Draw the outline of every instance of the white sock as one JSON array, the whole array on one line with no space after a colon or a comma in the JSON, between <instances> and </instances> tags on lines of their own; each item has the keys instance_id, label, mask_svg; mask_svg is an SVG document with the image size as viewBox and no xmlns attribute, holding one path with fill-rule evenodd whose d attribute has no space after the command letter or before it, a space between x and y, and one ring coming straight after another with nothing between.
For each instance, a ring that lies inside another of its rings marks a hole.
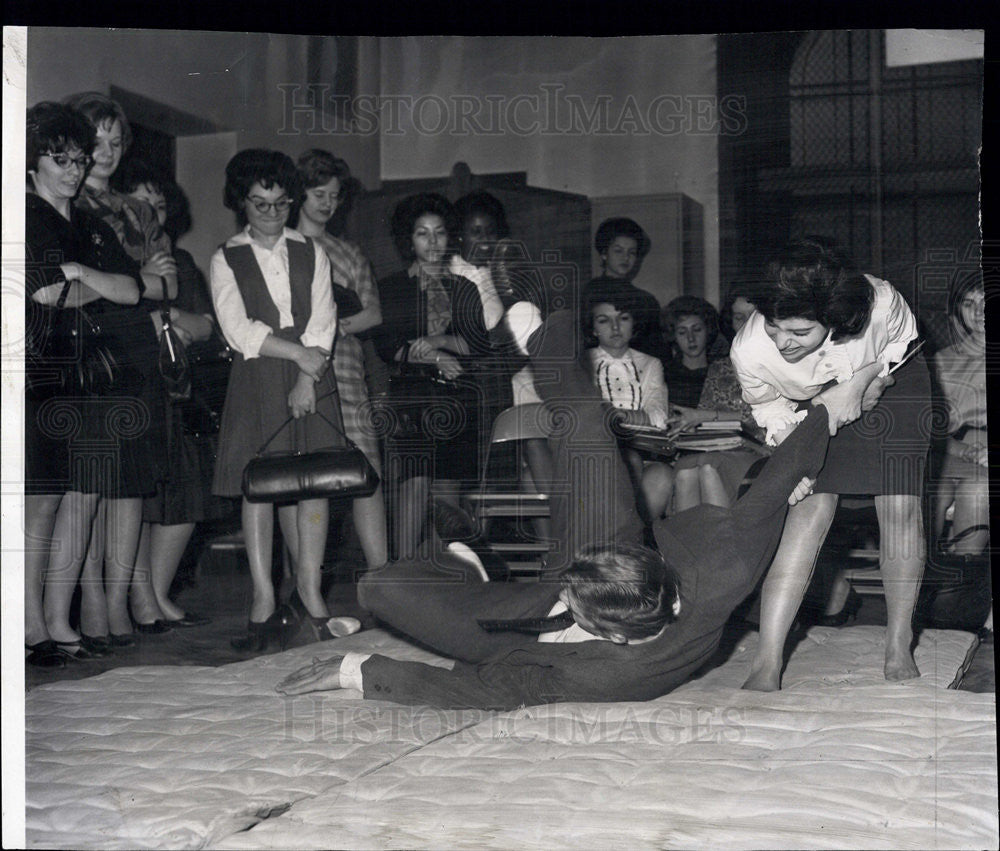
<instances>
[{"instance_id":1,"label":"white sock","mask_svg":"<svg viewBox=\"0 0 1000 851\"><path fill-rule=\"evenodd\" d=\"M484 582L490 582L489 576L477 554L466 545L460 542L453 542L447 545L446 549L451 553L460 559L472 565L476 570Z\"/></svg>"},{"instance_id":2,"label":"white sock","mask_svg":"<svg viewBox=\"0 0 1000 851\"><path fill-rule=\"evenodd\" d=\"M529 302L523 301L516 303L509 308L506 315L508 326L513 336L515 343L522 354L527 354L527 343L532 333L542 325L541 313L537 306Z\"/></svg>"}]
</instances>

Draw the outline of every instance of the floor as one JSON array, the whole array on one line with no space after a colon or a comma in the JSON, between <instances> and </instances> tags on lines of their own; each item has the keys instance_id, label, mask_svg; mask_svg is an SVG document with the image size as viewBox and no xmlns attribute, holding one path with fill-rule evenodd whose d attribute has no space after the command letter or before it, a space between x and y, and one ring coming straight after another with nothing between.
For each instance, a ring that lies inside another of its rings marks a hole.
<instances>
[{"instance_id":1,"label":"floor","mask_svg":"<svg viewBox=\"0 0 1000 851\"><path fill-rule=\"evenodd\" d=\"M119 666L169 665L218 666L248 658L248 654L232 650L229 639L245 631L250 598L250 582L245 556L241 549L206 549L175 597L183 609L211 616L213 622L207 626L174 630L161 635L141 635L135 647L115 649L107 658L84 662L70 661L64 669L41 669L25 665L27 689L49 682L89 677ZM358 616L366 626L374 625L371 619L358 605L349 567L342 563L328 575L327 598L332 614ZM979 692L995 692L995 678L993 632L985 635L961 684L961 689ZM865 594L863 605L855 622L859 625L885 625L885 600L879 595ZM724 654L745 628L734 625L728 630L720 652ZM312 640L306 629L292 639L290 646L298 646ZM277 646L266 652L278 652Z\"/></svg>"}]
</instances>

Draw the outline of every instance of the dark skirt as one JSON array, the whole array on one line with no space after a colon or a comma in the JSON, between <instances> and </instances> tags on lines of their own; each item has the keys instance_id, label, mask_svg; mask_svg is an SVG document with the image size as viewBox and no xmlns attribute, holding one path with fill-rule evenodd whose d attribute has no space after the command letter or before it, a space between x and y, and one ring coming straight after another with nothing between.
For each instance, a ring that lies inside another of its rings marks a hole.
<instances>
[{"instance_id":1,"label":"dark skirt","mask_svg":"<svg viewBox=\"0 0 1000 851\"><path fill-rule=\"evenodd\" d=\"M839 430L830 441L825 463L814 487L814 492L865 495L921 495L923 491L927 456L933 427L933 411L931 402L929 373L925 358L917 356L893 375L897 381L884 392L877 406L871 411L865 413L855 422Z\"/></svg>"},{"instance_id":2,"label":"dark skirt","mask_svg":"<svg viewBox=\"0 0 1000 851\"><path fill-rule=\"evenodd\" d=\"M334 423L339 423L336 395L326 395L336 390L333 368L328 369L321 381L316 383L317 413L308 415L278 430L290 415L288 396L299 374L299 369L293 362L270 357L260 357L248 360L238 355L234 359L221 420L218 452L212 490L218 496L241 497L243 469L277 431L265 452L307 452L344 445L344 438L321 416L320 412Z\"/></svg>"},{"instance_id":3,"label":"dark skirt","mask_svg":"<svg viewBox=\"0 0 1000 851\"><path fill-rule=\"evenodd\" d=\"M171 413L167 439L168 473L157 485L155 494L145 499L143 507L143 521L169 525L222 519L232 514L232 501L212 494L213 473L217 455L218 439L216 435L191 435L186 432L180 406L167 403Z\"/></svg>"},{"instance_id":4,"label":"dark skirt","mask_svg":"<svg viewBox=\"0 0 1000 851\"><path fill-rule=\"evenodd\" d=\"M467 367L467 371L449 385L442 385L440 396L418 403L420 426L418 433L387 434L385 444L385 468L387 478L400 482L418 476L474 484L481 478L494 422L498 414L513 403L510 374L503 364L484 359ZM390 389L389 407L399 411ZM403 399L403 407L412 408L414 400ZM416 412L411 412L412 419L416 419Z\"/></svg>"},{"instance_id":5,"label":"dark skirt","mask_svg":"<svg viewBox=\"0 0 1000 851\"><path fill-rule=\"evenodd\" d=\"M81 414L79 407L72 398L35 394L29 391L25 393L24 470L24 494L30 495L62 494L72 489L69 443L72 434L79 431Z\"/></svg>"},{"instance_id":6,"label":"dark skirt","mask_svg":"<svg viewBox=\"0 0 1000 851\"><path fill-rule=\"evenodd\" d=\"M166 395L158 367L159 344L147 309L139 306L111 308L95 316L105 336L123 356L120 365L124 383L112 394L78 400L84 418L79 443L70 445L74 489L98 493L108 498L135 498L151 495L167 469L166 436Z\"/></svg>"}]
</instances>

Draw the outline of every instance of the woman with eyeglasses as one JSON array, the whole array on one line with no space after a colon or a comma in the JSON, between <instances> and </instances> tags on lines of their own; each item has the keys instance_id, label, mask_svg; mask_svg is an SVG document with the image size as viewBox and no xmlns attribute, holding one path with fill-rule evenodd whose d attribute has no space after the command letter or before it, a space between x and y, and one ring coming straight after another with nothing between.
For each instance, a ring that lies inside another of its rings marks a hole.
<instances>
[{"instance_id":1,"label":"woman with eyeglasses","mask_svg":"<svg viewBox=\"0 0 1000 851\"><path fill-rule=\"evenodd\" d=\"M238 153L227 163L224 202L244 228L213 255L210 270L211 293L219 325L235 354L222 416L213 491L220 496L241 497L243 469L269 439L268 450L307 452L342 444L340 437L328 420L337 422L334 373L329 364L337 323L329 259L319 244L286 226L292 206L302 201L301 176L291 159L278 151L251 148ZM331 618L320 589L320 572L329 521L327 499L312 499L278 507L279 520L296 572L295 608L308 612L304 622L321 641L356 630L360 624L349 619ZM261 652L275 639L282 647L298 628L294 611L277 604L271 569L274 509L270 503L254 503L242 499L242 523L253 586L253 596L246 635L231 641L236 650Z\"/></svg>"},{"instance_id":2,"label":"woman with eyeglasses","mask_svg":"<svg viewBox=\"0 0 1000 851\"><path fill-rule=\"evenodd\" d=\"M60 668L68 660L87 660L107 653L93 643L70 627L69 614L102 484L89 470L92 465L73 459L71 453L82 449L88 411L99 405L95 400L84 400L58 384L58 372L47 368L41 348L42 362L30 357L26 367L25 422L25 639L28 665ZM26 148L27 185L25 231L26 267L26 328L36 341L48 334L70 333L54 313L65 289L64 310L85 306L92 312L102 304L135 305L141 290L138 267L121 249L110 228L95 216L75 208L72 203L91 163L95 132L81 114L61 104L43 101L28 110ZM109 468L96 466L98 477Z\"/></svg>"},{"instance_id":3,"label":"woman with eyeglasses","mask_svg":"<svg viewBox=\"0 0 1000 851\"><path fill-rule=\"evenodd\" d=\"M105 486L82 575L81 630L100 643L125 646L137 643L132 629L147 635L171 631L154 593L149 572L135 570L142 526L144 499L153 495L159 482L167 475L167 396L158 367L161 299L177 295L176 267L170 252L170 242L148 203L127 197L113 188L110 182L131 142L131 129L120 104L98 92L85 92L68 97L65 103L83 114L94 129L96 140L92 165L74 203L77 208L96 215L111 227L124 251L140 266L141 300L137 306L101 310L101 330L116 341L121 350L129 353L126 368L138 376L133 387L122 391L118 398L137 411L142 421L133 437L129 428L111 433L110 427L95 432L93 440L112 440L122 448L116 475Z\"/></svg>"}]
</instances>

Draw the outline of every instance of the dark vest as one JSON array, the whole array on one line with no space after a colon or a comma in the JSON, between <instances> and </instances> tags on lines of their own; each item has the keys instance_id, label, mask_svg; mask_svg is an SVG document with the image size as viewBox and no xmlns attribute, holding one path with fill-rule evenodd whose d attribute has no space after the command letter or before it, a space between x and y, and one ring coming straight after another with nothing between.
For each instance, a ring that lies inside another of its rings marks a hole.
<instances>
[{"instance_id":1,"label":"dark vest","mask_svg":"<svg viewBox=\"0 0 1000 851\"><path fill-rule=\"evenodd\" d=\"M248 318L262 322L270 326L274 334L283 339L297 341L305 331L311 315L311 288L315 270L315 250L313 242L308 237L304 243L290 238L286 242L288 251L293 327L281 329L279 312L270 296L261 270L249 244L223 248L225 259L232 270L243 300Z\"/></svg>"}]
</instances>

